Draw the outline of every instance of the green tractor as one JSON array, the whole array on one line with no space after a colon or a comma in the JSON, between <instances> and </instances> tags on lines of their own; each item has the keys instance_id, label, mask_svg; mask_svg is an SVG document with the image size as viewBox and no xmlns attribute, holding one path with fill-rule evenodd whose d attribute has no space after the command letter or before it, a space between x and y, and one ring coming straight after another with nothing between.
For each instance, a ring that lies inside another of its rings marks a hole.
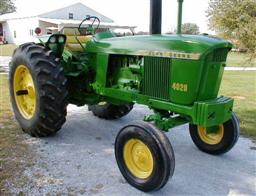
<instances>
[{"instance_id":1,"label":"green tractor","mask_svg":"<svg viewBox=\"0 0 256 196\"><path fill-rule=\"evenodd\" d=\"M230 150L235 144L239 136L239 124L236 116L233 111L233 99L218 95L227 55L233 45L227 41L206 35L181 35L182 7L183 0L179 0L178 30L176 35L161 35L161 26L162 0L151 0L150 35L138 36L116 37L114 33L101 30L100 21L96 16L87 16L78 27L62 29L59 33L39 38L38 43L25 43L16 49L10 63L10 94L14 113L20 125L25 132L35 137L42 137L52 135L59 131L65 122L68 104L74 104L78 106L88 105L89 110L97 117L107 119L117 119L123 117L131 111L135 103L147 105L154 112L140 121L131 122L122 128L116 137L115 146L115 155L118 166L125 179L133 186L143 191L150 191L162 188L174 173L175 161L173 149L164 132L176 126L189 123L190 136L197 147L204 152L215 155L222 154Z\"/></svg>"}]
</instances>

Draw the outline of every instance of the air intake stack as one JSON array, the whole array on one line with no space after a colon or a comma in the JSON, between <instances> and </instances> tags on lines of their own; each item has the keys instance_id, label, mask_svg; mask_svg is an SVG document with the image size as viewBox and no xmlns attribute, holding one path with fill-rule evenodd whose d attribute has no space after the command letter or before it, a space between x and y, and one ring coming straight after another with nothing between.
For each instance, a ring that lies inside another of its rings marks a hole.
<instances>
[{"instance_id":1,"label":"air intake stack","mask_svg":"<svg viewBox=\"0 0 256 196\"><path fill-rule=\"evenodd\" d=\"M162 0L150 0L150 34L161 34L162 22ZM181 34L182 19L182 15L183 3L184 0L177 0L178 2L178 13L177 30L177 34Z\"/></svg>"}]
</instances>

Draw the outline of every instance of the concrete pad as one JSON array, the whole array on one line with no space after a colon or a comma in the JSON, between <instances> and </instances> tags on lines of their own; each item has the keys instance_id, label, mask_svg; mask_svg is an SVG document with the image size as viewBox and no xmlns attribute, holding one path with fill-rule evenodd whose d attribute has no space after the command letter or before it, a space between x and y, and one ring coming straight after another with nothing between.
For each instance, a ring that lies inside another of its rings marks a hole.
<instances>
[{"instance_id":1,"label":"concrete pad","mask_svg":"<svg viewBox=\"0 0 256 196\"><path fill-rule=\"evenodd\" d=\"M102 120L94 116L84 107L78 108L74 106L69 106L67 122L61 131L55 136L42 139L34 139L28 138L31 148L35 149L35 153L38 158L35 166L26 170L24 174L31 182L20 188L14 185L9 187L15 194L21 191L27 195L43 195L47 194L54 195L119 195L125 196L148 195L197 195L217 196L232 195L256 195L256 150L256 145L250 140L241 137L235 147L229 153L219 156L214 156L203 153L197 149L190 138L187 125L178 127L170 131L167 135L173 146L176 158L176 166L174 175L168 182L164 188L156 192L144 193L132 187L125 181L120 172L115 161L114 152L114 144L115 138L120 128L131 121L141 119L150 112L146 107L140 105L136 105L133 111L122 119L112 121Z\"/></svg>"}]
</instances>

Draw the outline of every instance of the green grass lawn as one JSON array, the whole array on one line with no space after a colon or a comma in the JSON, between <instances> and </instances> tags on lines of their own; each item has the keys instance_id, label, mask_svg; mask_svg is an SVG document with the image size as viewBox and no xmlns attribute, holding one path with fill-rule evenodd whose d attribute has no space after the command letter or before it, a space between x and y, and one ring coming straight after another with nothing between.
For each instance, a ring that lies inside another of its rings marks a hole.
<instances>
[{"instance_id":1,"label":"green grass lawn","mask_svg":"<svg viewBox=\"0 0 256 196\"><path fill-rule=\"evenodd\" d=\"M225 71L224 76L221 87L220 94L221 95L229 96L234 98L235 102L234 106L234 110L236 113L240 121L241 130L241 134L245 136L250 137L256 140L256 71Z\"/></svg>"},{"instance_id":2,"label":"green grass lawn","mask_svg":"<svg viewBox=\"0 0 256 196\"><path fill-rule=\"evenodd\" d=\"M4 45L0 45L0 56L12 56L14 50L17 46L13 44L6 44Z\"/></svg>"},{"instance_id":3,"label":"green grass lawn","mask_svg":"<svg viewBox=\"0 0 256 196\"><path fill-rule=\"evenodd\" d=\"M0 195L10 195L9 190L4 187L7 181L11 181L20 186L25 182L24 178L20 177L24 168L30 164L32 164L30 152L26 143L24 143L24 135L23 133L14 119L13 114L11 110L9 98L9 94L7 82L7 75L0 75Z\"/></svg>"},{"instance_id":4,"label":"green grass lawn","mask_svg":"<svg viewBox=\"0 0 256 196\"><path fill-rule=\"evenodd\" d=\"M251 59L251 55L245 53L231 52L228 55L227 62L227 66L236 67L256 67L256 59L255 57Z\"/></svg>"}]
</instances>

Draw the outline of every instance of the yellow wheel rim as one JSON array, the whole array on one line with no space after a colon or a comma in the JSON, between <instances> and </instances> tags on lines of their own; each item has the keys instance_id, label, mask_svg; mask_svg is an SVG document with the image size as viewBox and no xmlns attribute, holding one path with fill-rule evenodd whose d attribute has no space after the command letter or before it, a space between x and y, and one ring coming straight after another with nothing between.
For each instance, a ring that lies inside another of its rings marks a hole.
<instances>
[{"instance_id":1,"label":"yellow wheel rim","mask_svg":"<svg viewBox=\"0 0 256 196\"><path fill-rule=\"evenodd\" d=\"M211 145L215 145L221 142L222 139L224 135L224 126L222 125L221 125L217 126L217 128L219 130L214 131L214 134L213 132L209 133L207 132L207 128L199 126L198 128L198 132L199 136L203 142L204 142Z\"/></svg>"},{"instance_id":2,"label":"yellow wheel rim","mask_svg":"<svg viewBox=\"0 0 256 196\"><path fill-rule=\"evenodd\" d=\"M130 139L125 145L123 150L125 163L130 172L136 177L142 179L148 178L152 173L153 169L153 157L151 152L147 145L140 140L136 139Z\"/></svg>"},{"instance_id":3,"label":"yellow wheel rim","mask_svg":"<svg viewBox=\"0 0 256 196\"><path fill-rule=\"evenodd\" d=\"M13 85L15 101L21 115L26 119L30 119L34 116L36 108L36 95L35 86L30 72L28 68L24 65L19 65L16 69L14 75Z\"/></svg>"}]
</instances>

